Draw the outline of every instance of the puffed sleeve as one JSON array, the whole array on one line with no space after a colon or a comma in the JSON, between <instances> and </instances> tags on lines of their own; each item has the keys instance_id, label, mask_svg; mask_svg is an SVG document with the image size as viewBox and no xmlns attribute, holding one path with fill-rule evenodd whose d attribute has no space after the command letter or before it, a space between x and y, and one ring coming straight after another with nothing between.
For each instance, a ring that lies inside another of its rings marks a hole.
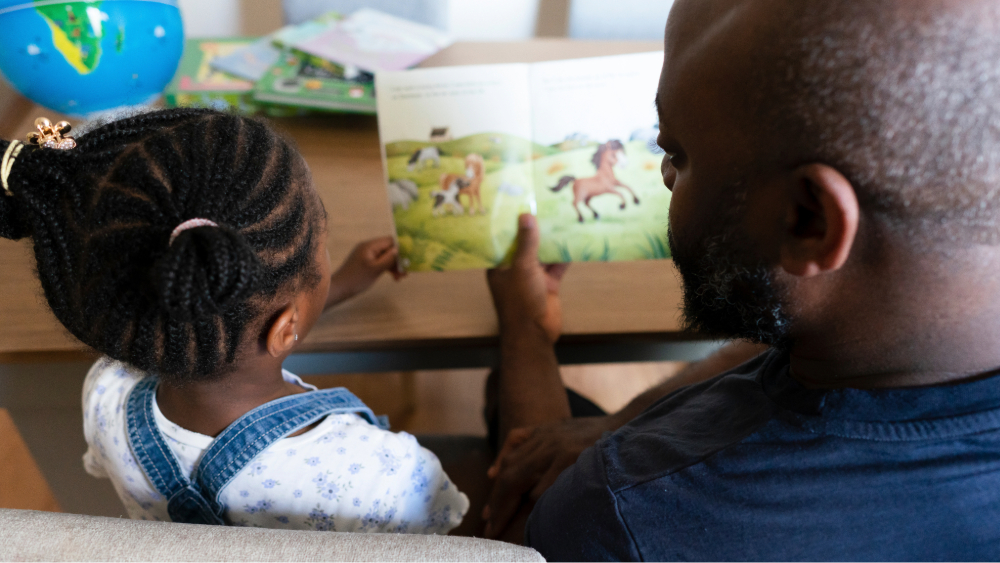
<instances>
[{"instance_id":1,"label":"puffed sleeve","mask_svg":"<svg viewBox=\"0 0 1000 563\"><path fill-rule=\"evenodd\" d=\"M348 467L351 478L352 494L356 497L358 517L357 523L338 527L339 531L385 532L431 534L445 534L460 524L469 508L469 500L450 480L437 457L429 450L421 446L413 436L404 432L395 433L379 429L358 418L344 427L346 437L351 443L351 453L361 462Z\"/></svg>"},{"instance_id":2,"label":"puffed sleeve","mask_svg":"<svg viewBox=\"0 0 1000 563\"><path fill-rule=\"evenodd\" d=\"M406 445L412 461L409 465L408 486L411 493L408 505L404 510L410 511L411 533L446 534L451 530L460 525L469 508L469 501L466 495L460 491L449 478L436 455L419 444L414 437L406 433L400 433L395 436Z\"/></svg>"},{"instance_id":3,"label":"puffed sleeve","mask_svg":"<svg viewBox=\"0 0 1000 563\"><path fill-rule=\"evenodd\" d=\"M92 366L87 375L84 382L82 400L84 436L89 448L83 456L84 467L88 474L98 478L109 478L108 474L100 460L102 444L98 419L102 416L100 399L96 390L99 386L99 380L108 368L110 361L106 358L101 358Z\"/></svg>"}]
</instances>

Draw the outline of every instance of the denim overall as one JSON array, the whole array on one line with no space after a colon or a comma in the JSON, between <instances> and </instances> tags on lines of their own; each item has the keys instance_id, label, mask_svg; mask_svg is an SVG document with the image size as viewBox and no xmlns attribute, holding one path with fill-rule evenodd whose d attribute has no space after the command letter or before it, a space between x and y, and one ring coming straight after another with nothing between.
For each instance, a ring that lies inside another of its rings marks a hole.
<instances>
[{"instance_id":1,"label":"denim overall","mask_svg":"<svg viewBox=\"0 0 1000 563\"><path fill-rule=\"evenodd\" d=\"M221 492L236 475L259 454L276 441L329 415L335 414L356 413L382 429L388 429L387 418L377 416L355 396L344 388L313 391L280 398L253 409L238 419L216 437L203 454L190 479L186 477L154 419L153 405L159 378L151 376L139 381L127 398L127 432L131 450L138 464L154 487L168 502L168 514L173 522L224 525L223 515L226 508L219 500Z\"/></svg>"}]
</instances>

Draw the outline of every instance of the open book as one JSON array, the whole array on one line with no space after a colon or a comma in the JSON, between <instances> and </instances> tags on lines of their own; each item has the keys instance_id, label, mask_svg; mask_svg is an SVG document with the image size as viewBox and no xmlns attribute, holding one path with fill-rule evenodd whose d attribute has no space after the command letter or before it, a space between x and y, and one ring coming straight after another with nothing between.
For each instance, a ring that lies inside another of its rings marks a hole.
<instances>
[{"instance_id":1,"label":"open book","mask_svg":"<svg viewBox=\"0 0 1000 563\"><path fill-rule=\"evenodd\" d=\"M532 212L538 216L541 232L540 260L549 262L642 260L669 257L666 238L670 192L663 184L660 167L663 152L656 148L657 118L653 102L662 62L662 52L536 63L447 67L376 74L379 126L389 194L403 266L412 271L488 268L501 263L512 251L519 213Z\"/></svg>"}]
</instances>

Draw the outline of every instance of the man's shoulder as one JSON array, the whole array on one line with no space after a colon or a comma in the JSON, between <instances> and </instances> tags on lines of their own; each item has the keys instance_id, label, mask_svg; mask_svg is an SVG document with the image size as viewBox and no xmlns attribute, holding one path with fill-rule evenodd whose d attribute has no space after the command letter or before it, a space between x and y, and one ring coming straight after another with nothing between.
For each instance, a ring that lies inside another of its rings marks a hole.
<instances>
[{"instance_id":1,"label":"man's shoulder","mask_svg":"<svg viewBox=\"0 0 1000 563\"><path fill-rule=\"evenodd\" d=\"M768 353L714 378L679 390L655 403L633 421L603 439L596 446L602 458L608 484L615 492L657 479L696 463L748 437L769 421L778 408L763 390L761 379L764 372L781 368L782 356L775 353Z\"/></svg>"},{"instance_id":2,"label":"man's shoulder","mask_svg":"<svg viewBox=\"0 0 1000 563\"><path fill-rule=\"evenodd\" d=\"M608 561L641 560L634 540L620 512L618 498L608 486L602 457L596 448L590 448L582 453L576 463L561 474L554 485L543 494L530 515L525 532L525 544L541 552L545 558L551 560Z\"/></svg>"},{"instance_id":3,"label":"man's shoulder","mask_svg":"<svg viewBox=\"0 0 1000 563\"><path fill-rule=\"evenodd\" d=\"M565 471L539 501L529 521L526 540L548 558L591 560L640 560L640 542L629 523L646 502L635 503L637 493L644 498L650 494L646 489L659 491L658 499L647 499L660 506L672 493L654 485L670 475L696 464L753 434L774 416L776 407L763 391L760 381L761 372L775 368L776 355L768 354L708 381L682 389L660 400L633 421L585 451L574 465Z\"/></svg>"}]
</instances>

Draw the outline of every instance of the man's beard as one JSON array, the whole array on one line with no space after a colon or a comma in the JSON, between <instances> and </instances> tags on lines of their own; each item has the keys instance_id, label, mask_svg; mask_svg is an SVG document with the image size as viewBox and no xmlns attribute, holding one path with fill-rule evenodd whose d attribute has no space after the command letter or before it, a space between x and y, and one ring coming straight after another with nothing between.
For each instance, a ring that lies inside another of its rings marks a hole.
<instances>
[{"instance_id":1,"label":"man's beard","mask_svg":"<svg viewBox=\"0 0 1000 563\"><path fill-rule=\"evenodd\" d=\"M747 340L784 348L790 345L788 317L786 313L787 292L776 278L774 271L754 256L745 236L740 232L738 219L742 216L743 205L735 202L720 219L721 233L708 236L693 248L683 250L677 243L673 232L668 226L668 242L674 261L683 281L683 312L686 328L709 336Z\"/></svg>"}]
</instances>

